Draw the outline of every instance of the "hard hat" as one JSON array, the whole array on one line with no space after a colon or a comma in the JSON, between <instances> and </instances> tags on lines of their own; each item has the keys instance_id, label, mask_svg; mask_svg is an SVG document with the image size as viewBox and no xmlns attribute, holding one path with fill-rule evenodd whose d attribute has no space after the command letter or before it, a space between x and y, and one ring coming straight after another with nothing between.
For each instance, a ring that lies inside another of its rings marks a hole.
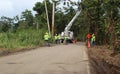
<instances>
[{"instance_id":1,"label":"hard hat","mask_svg":"<svg viewBox=\"0 0 120 74\"><path fill-rule=\"evenodd\" d=\"M48 32L44 33L47 34L48 34Z\"/></svg>"}]
</instances>

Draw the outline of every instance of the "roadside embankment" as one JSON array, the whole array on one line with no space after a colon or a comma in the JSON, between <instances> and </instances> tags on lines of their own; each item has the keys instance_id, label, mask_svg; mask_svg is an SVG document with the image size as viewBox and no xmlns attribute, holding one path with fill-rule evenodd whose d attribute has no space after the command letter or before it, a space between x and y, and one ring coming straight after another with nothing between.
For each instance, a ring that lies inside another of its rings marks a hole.
<instances>
[{"instance_id":1,"label":"roadside embankment","mask_svg":"<svg viewBox=\"0 0 120 74\"><path fill-rule=\"evenodd\" d=\"M112 54L112 50L110 50L106 47L108 46L96 46L88 49L88 53L90 61L91 69L91 74L120 74L120 54L119 53L113 56L110 54Z\"/></svg>"}]
</instances>

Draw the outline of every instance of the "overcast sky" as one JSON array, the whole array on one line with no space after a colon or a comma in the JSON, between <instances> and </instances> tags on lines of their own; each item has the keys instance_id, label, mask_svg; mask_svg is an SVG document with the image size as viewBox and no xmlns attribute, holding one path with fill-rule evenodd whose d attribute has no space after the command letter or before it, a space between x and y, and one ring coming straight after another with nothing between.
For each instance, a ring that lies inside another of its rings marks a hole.
<instances>
[{"instance_id":1,"label":"overcast sky","mask_svg":"<svg viewBox=\"0 0 120 74\"><path fill-rule=\"evenodd\" d=\"M32 10L32 9L36 2L41 2L44 0L0 0L0 18L2 16L13 17L17 15L20 15L21 13L22 12L26 9L31 10ZM73 1L79 1L77 0L70 0Z\"/></svg>"},{"instance_id":2,"label":"overcast sky","mask_svg":"<svg viewBox=\"0 0 120 74\"><path fill-rule=\"evenodd\" d=\"M32 10L32 9L36 2L44 1L42 0L0 0L0 18L2 16L13 17L14 16L22 14L20 13L22 12L26 9Z\"/></svg>"}]
</instances>

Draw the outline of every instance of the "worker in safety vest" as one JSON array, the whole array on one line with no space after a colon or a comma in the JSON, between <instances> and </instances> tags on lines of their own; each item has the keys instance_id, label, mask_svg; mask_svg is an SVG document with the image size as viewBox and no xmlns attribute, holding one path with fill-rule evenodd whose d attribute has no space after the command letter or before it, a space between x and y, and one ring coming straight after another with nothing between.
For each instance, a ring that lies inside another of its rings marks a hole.
<instances>
[{"instance_id":1,"label":"worker in safety vest","mask_svg":"<svg viewBox=\"0 0 120 74\"><path fill-rule=\"evenodd\" d=\"M67 44L68 44L68 36L65 36L64 39L64 43Z\"/></svg>"},{"instance_id":2,"label":"worker in safety vest","mask_svg":"<svg viewBox=\"0 0 120 74\"><path fill-rule=\"evenodd\" d=\"M58 38L56 33L54 37L55 41L55 44L57 44Z\"/></svg>"},{"instance_id":3,"label":"worker in safety vest","mask_svg":"<svg viewBox=\"0 0 120 74\"><path fill-rule=\"evenodd\" d=\"M46 46L50 46L49 40L50 38L49 34L46 32L44 36L44 38Z\"/></svg>"},{"instance_id":4,"label":"worker in safety vest","mask_svg":"<svg viewBox=\"0 0 120 74\"><path fill-rule=\"evenodd\" d=\"M94 32L91 37L91 46L94 46L96 38Z\"/></svg>"},{"instance_id":5,"label":"worker in safety vest","mask_svg":"<svg viewBox=\"0 0 120 74\"><path fill-rule=\"evenodd\" d=\"M61 35L60 34L57 36L58 40L58 44L62 43L61 42Z\"/></svg>"},{"instance_id":6,"label":"worker in safety vest","mask_svg":"<svg viewBox=\"0 0 120 74\"><path fill-rule=\"evenodd\" d=\"M89 41L91 37L92 36L88 33L86 37Z\"/></svg>"},{"instance_id":7,"label":"worker in safety vest","mask_svg":"<svg viewBox=\"0 0 120 74\"><path fill-rule=\"evenodd\" d=\"M88 48L89 48L91 44L89 43L91 43L90 39L91 41L91 34L89 32L86 36L86 44Z\"/></svg>"}]
</instances>

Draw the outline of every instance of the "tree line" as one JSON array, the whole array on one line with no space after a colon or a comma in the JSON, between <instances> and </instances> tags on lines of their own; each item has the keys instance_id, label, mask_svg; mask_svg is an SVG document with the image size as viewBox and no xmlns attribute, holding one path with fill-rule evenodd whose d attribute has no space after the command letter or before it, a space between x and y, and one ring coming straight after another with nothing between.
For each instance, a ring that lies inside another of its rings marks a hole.
<instances>
[{"instance_id":1,"label":"tree line","mask_svg":"<svg viewBox=\"0 0 120 74\"><path fill-rule=\"evenodd\" d=\"M71 28L71 29L74 33L74 35L77 39L81 41L85 41L87 32L88 33L95 33L96 37L96 44L101 45L106 44L110 45L110 48L113 49L120 49L120 47L116 41L118 41L119 42L120 38L120 0L83 0L75 2L71 0L63 0L55 1L55 0L49 1L51 0L46 0L47 5L48 9L47 8L49 17L50 27L52 26L52 7L53 1L55 2L55 22L55 33L61 33L73 17L77 11L75 7L79 8L78 9L78 10L82 10L81 14L79 16L74 22ZM16 32L18 29L19 31L24 29L26 30L28 29L41 30L47 31L47 22L45 8L45 1L41 2L38 2L34 5L33 10L37 12L36 13L34 17L31 11L26 9L26 10L21 13L21 16L16 16L13 18L6 17L4 16L0 18L0 31L1 33L6 32ZM60 7L61 3L63 8Z\"/></svg>"},{"instance_id":2,"label":"tree line","mask_svg":"<svg viewBox=\"0 0 120 74\"><path fill-rule=\"evenodd\" d=\"M88 32L91 32L96 34L97 44L109 44L111 49L114 49L115 50L119 48L120 50L119 43L118 43L120 39L120 0L91 0L93 1L87 0L83 0L81 3L82 7L84 20L84 24L87 24L88 28Z\"/></svg>"}]
</instances>

